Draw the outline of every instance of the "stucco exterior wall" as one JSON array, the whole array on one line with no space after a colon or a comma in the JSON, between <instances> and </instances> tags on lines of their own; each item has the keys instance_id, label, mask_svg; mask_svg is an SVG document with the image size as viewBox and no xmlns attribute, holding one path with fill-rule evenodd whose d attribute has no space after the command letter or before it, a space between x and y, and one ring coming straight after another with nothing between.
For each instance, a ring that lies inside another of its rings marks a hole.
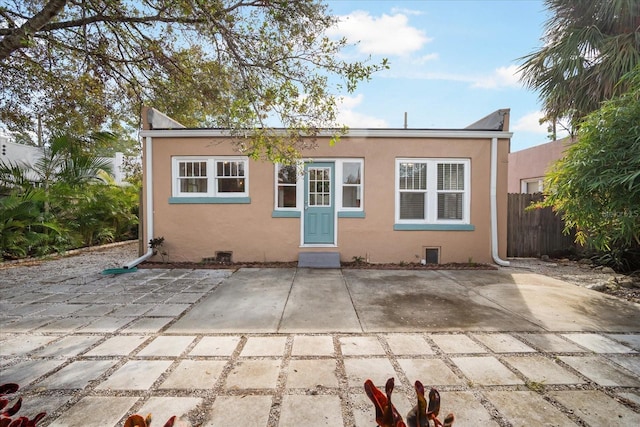
<instances>
[{"instance_id":1,"label":"stucco exterior wall","mask_svg":"<svg viewBox=\"0 0 640 427\"><path fill-rule=\"evenodd\" d=\"M508 179L508 193L521 193L521 181L543 178L550 166L557 160L563 157L565 150L573 143L570 137L560 139L526 149L514 152L509 154Z\"/></svg>"},{"instance_id":2,"label":"stucco exterior wall","mask_svg":"<svg viewBox=\"0 0 640 427\"><path fill-rule=\"evenodd\" d=\"M162 236L171 261L199 261L207 257L214 257L216 251L232 251L234 262L296 261L300 251L338 251L343 261L350 261L355 257L362 257L371 262L417 262L424 257L425 247L440 247L440 263L477 261L491 264L490 193L490 164L491 138L462 140L430 138L379 138L347 137L332 148L327 139L319 139L317 149L304 153L305 157L316 159L364 158L363 183L365 218L336 218L337 243L335 248L300 248L301 218L273 218L275 182L274 164L250 160L248 171L250 204L170 204L172 156L238 155L230 141L223 138L157 138L153 140L153 196L154 236L145 235L145 240ZM471 205L470 220L475 229L470 231L395 231L395 158L466 158L471 160ZM498 218L499 256L506 258L507 162L510 140L501 138L498 142Z\"/></svg>"}]
</instances>

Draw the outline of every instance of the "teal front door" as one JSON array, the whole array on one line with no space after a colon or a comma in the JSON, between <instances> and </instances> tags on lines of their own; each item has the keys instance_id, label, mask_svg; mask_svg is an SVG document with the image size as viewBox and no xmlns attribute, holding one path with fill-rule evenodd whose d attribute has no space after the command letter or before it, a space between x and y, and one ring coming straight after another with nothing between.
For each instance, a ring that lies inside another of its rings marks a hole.
<instances>
[{"instance_id":1,"label":"teal front door","mask_svg":"<svg viewBox=\"0 0 640 427\"><path fill-rule=\"evenodd\" d=\"M334 194L334 163L329 162L305 163L304 194L304 244L334 244L335 211Z\"/></svg>"}]
</instances>

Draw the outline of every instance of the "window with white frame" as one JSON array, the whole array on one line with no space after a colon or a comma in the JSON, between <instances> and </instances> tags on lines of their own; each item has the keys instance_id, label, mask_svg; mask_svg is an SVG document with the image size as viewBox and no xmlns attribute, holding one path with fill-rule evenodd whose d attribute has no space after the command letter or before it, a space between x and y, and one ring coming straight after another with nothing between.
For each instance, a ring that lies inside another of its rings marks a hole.
<instances>
[{"instance_id":1,"label":"window with white frame","mask_svg":"<svg viewBox=\"0 0 640 427\"><path fill-rule=\"evenodd\" d=\"M285 209L292 209L297 208L297 187L298 177L300 173L298 165L282 165L278 164L276 167L277 178L276 203L276 208Z\"/></svg>"},{"instance_id":2,"label":"window with white frame","mask_svg":"<svg viewBox=\"0 0 640 427\"><path fill-rule=\"evenodd\" d=\"M358 209L362 208L362 161L348 161L346 160L342 162L342 208L354 208Z\"/></svg>"},{"instance_id":3,"label":"window with white frame","mask_svg":"<svg viewBox=\"0 0 640 427\"><path fill-rule=\"evenodd\" d=\"M544 182L542 178L535 178L531 179L521 180L521 193L533 194L541 192L544 190Z\"/></svg>"},{"instance_id":4,"label":"window with white frame","mask_svg":"<svg viewBox=\"0 0 640 427\"><path fill-rule=\"evenodd\" d=\"M174 197L248 197L248 159L233 157L202 157L184 156L173 158L172 172L173 180L172 193Z\"/></svg>"},{"instance_id":5,"label":"window with white frame","mask_svg":"<svg viewBox=\"0 0 640 427\"><path fill-rule=\"evenodd\" d=\"M469 223L470 195L470 161L466 159L396 159L396 222L410 224Z\"/></svg>"}]
</instances>

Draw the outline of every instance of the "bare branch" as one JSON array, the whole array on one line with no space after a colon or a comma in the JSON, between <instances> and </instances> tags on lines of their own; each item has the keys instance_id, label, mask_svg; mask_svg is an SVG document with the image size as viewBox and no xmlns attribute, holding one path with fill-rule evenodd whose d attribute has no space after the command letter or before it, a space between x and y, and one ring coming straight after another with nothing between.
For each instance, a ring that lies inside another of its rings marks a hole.
<instances>
[{"instance_id":1,"label":"bare branch","mask_svg":"<svg viewBox=\"0 0 640 427\"><path fill-rule=\"evenodd\" d=\"M51 0L45 5L41 11L28 20L19 28L11 31L9 34L5 35L0 43L0 61L7 59L12 53L28 44L28 40L50 22L56 15L62 11L66 3L66 0Z\"/></svg>"}]
</instances>

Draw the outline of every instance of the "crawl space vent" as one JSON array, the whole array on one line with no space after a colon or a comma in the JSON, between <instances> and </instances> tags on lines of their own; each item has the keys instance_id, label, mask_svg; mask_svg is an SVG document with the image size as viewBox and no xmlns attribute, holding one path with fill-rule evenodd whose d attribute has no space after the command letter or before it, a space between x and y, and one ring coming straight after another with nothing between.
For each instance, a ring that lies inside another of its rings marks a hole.
<instances>
[{"instance_id":1,"label":"crawl space vent","mask_svg":"<svg viewBox=\"0 0 640 427\"><path fill-rule=\"evenodd\" d=\"M211 257L206 257L202 258L202 263L209 264L232 264L232 251L216 251L215 256Z\"/></svg>"},{"instance_id":2,"label":"crawl space vent","mask_svg":"<svg viewBox=\"0 0 640 427\"><path fill-rule=\"evenodd\" d=\"M439 248L426 248L425 251L425 256L426 264L439 264Z\"/></svg>"},{"instance_id":3,"label":"crawl space vent","mask_svg":"<svg viewBox=\"0 0 640 427\"><path fill-rule=\"evenodd\" d=\"M232 251L217 251L215 252L216 260L217 262L223 264L228 264L232 263Z\"/></svg>"}]
</instances>

